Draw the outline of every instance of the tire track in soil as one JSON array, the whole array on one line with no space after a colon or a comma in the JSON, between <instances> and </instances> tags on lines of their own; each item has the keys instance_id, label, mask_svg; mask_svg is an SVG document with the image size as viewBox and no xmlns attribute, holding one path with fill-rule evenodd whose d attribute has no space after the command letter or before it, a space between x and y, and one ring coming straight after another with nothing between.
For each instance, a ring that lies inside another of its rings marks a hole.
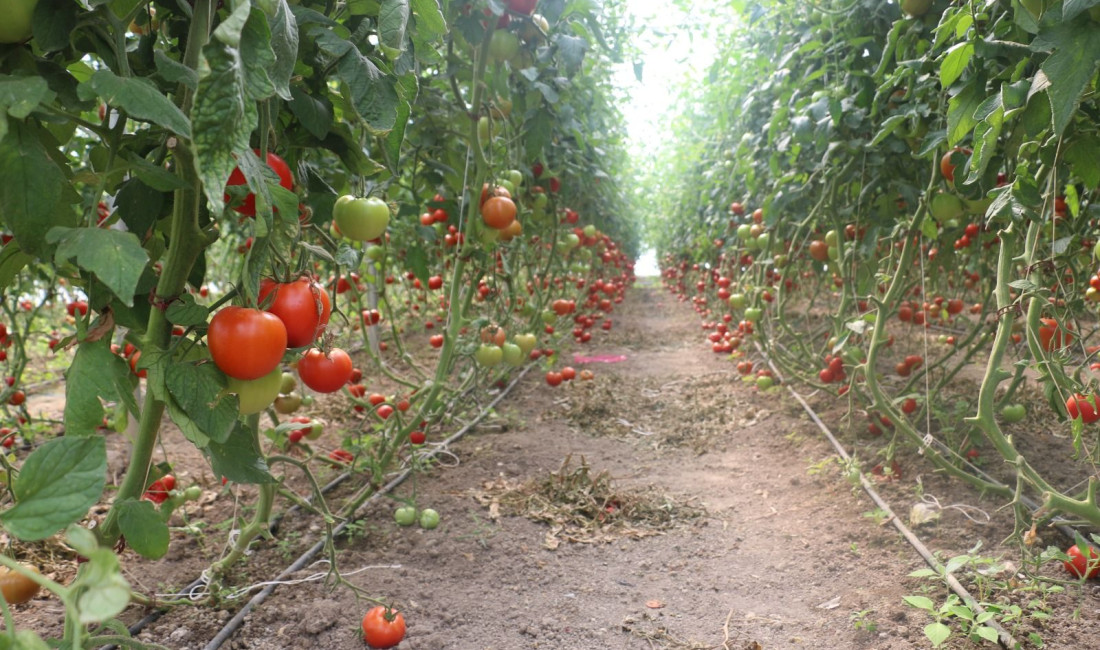
<instances>
[{"instance_id":1,"label":"tire track in soil","mask_svg":"<svg viewBox=\"0 0 1100 650\"><path fill-rule=\"evenodd\" d=\"M547 648L754 648L909 648L926 646L921 629L928 621L903 605L901 596L917 592L917 585L903 576L924 565L891 529L882 529L861 514L872 507L832 470L812 475L806 468L832 454L782 390L760 395L734 377L730 362L701 346L696 316L658 289L636 288L615 313L616 329L577 352L628 355L622 364L591 364L597 380L550 390L535 372L501 408L498 423L457 444L458 467L435 470L399 491L406 497L418 486L417 504L441 511L444 522L434 532L395 526L389 503L370 512L361 535L340 544L341 570L400 563L401 568L368 570L349 577L349 581L398 605L409 624L403 650ZM543 548L548 528L514 515L494 521L474 497L486 483L500 478L516 482L547 476L569 454L611 474L616 485L626 488L652 487L676 499L703 505L709 514L660 535L596 545L561 543L555 551ZM318 583L280 587L262 608L251 614L228 648L363 648L358 621L369 606L346 589L330 590ZM177 648L202 648L229 616L228 612L176 610L140 636ZM274 575L286 563L255 557L245 573L252 576ZM877 631L856 629L850 614L866 610Z\"/></svg>"}]
</instances>

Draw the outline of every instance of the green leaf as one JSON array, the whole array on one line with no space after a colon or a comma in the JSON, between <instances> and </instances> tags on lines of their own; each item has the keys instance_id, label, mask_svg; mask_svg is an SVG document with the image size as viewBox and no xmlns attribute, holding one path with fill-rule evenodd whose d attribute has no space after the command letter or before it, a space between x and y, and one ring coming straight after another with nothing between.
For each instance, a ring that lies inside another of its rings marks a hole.
<instances>
[{"instance_id":1,"label":"green leaf","mask_svg":"<svg viewBox=\"0 0 1100 650\"><path fill-rule=\"evenodd\" d=\"M988 626L982 625L972 629L976 634L983 639L992 643L997 643L999 639L999 635L996 630Z\"/></svg>"},{"instance_id":2,"label":"green leaf","mask_svg":"<svg viewBox=\"0 0 1100 650\"><path fill-rule=\"evenodd\" d=\"M27 541L44 539L83 517L102 495L106 479L106 452L103 438L64 437L48 441L29 455L24 462L13 488L16 505L0 515L0 522L15 537Z\"/></svg>"},{"instance_id":3,"label":"green leaf","mask_svg":"<svg viewBox=\"0 0 1100 650\"><path fill-rule=\"evenodd\" d=\"M168 307L166 315L171 324L187 327L205 325L209 317L209 308L196 303L193 295L186 293Z\"/></svg>"},{"instance_id":4,"label":"green leaf","mask_svg":"<svg viewBox=\"0 0 1100 650\"><path fill-rule=\"evenodd\" d=\"M1090 133L1077 134L1068 145L1064 156L1066 161L1071 167L1072 174L1082 179L1088 187L1097 187L1100 183L1100 157L1096 157L1096 152L1100 150L1100 138Z\"/></svg>"},{"instance_id":5,"label":"green leaf","mask_svg":"<svg viewBox=\"0 0 1100 650\"><path fill-rule=\"evenodd\" d=\"M110 106L122 109L132 117L159 125L185 138L191 138L191 125L185 114L159 89L147 79L136 77L123 78L117 76L109 70L103 69L94 73L89 81L80 85L79 90L81 97L85 99L97 96Z\"/></svg>"},{"instance_id":6,"label":"green leaf","mask_svg":"<svg viewBox=\"0 0 1100 650\"><path fill-rule=\"evenodd\" d=\"M33 16L32 23L35 44L45 52L52 52L62 50L68 47L71 37L76 30L78 13L81 7L70 0L38 0Z\"/></svg>"},{"instance_id":7,"label":"green leaf","mask_svg":"<svg viewBox=\"0 0 1100 650\"><path fill-rule=\"evenodd\" d=\"M964 139L978 122L974 117L974 111L985 101L984 90L984 84L972 80L955 96L950 99L947 119L948 123L948 146L954 146Z\"/></svg>"},{"instance_id":8,"label":"green leaf","mask_svg":"<svg viewBox=\"0 0 1100 650\"><path fill-rule=\"evenodd\" d=\"M118 213L130 232L146 234L155 224L164 206L165 194L142 181L141 174L134 173L137 177L129 179L122 184L116 197L115 206Z\"/></svg>"},{"instance_id":9,"label":"green leaf","mask_svg":"<svg viewBox=\"0 0 1100 650\"><path fill-rule=\"evenodd\" d=\"M226 20L214 32L220 37L204 46L198 86L191 117L194 134L195 164L212 212L220 213L224 208L224 188L229 176L236 164L234 154L248 150L250 133L258 125L258 113L255 103L246 98L243 64L240 59L240 52L234 48L240 33L231 31L234 20ZM234 14L235 18L242 8L247 9L247 3L242 3ZM243 19L238 22L243 27Z\"/></svg>"},{"instance_id":10,"label":"green leaf","mask_svg":"<svg viewBox=\"0 0 1100 650\"><path fill-rule=\"evenodd\" d=\"M383 76L375 64L360 54L353 46L340 59L334 74L347 86L348 97L357 113L373 131L380 133L388 132L396 125L399 99L392 81Z\"/></svg>"},{"instance_id":11,"label":"green leaf","mask_svg":"<svg viewBox=\"0 0 1100 650\"><path fill-rule=\"evenodd\" d=\"M932 643L933 648L939 647L951 634L951 630L948 626L938 622L934 622L924 627L924 632L926 636Z\"/></svg>"},{"instance_id":12,"label":"green leaf","mask_svg":"<svg viewBox=\"0 0 1100 650\"><path fill-rule=\"evenodd\" d=\"M178 175L141 157L134 152L130 152L126 159L136 177L145 185L158 192L168 192L188 187L187 183ZM150 211L146 205L145 212Z\"/></svg>"},{"instance_id":13,"label":"green leaf","mask_svg":"<svg viewBox=\"0 0 1100 650\"><path fill-rule=\"evenodd\" d=\"M38 256L44 253L46 232L53 226L74 226L80 216L68 206L79 201L63 171L47 154L37 133L19 123L14 123L7 136L0 141L0 178L5 179L0 185L0 218L13 234L21 249L29 255Z\"/></svg>"},{"instance_id":14,"label":"green leaf","mask_svg":"<svg viewBox=\"0 0 1100 650\"><path fill-rule=\"evenodd\" d=\"M236 425L239 413L235 400L225 399L222 394L226 387L224 375L211 363L196 365L188 363L175 363L168 366L165 371L165 384L173 400L204 435L217 442L224 443Z\"/></svg>"},{"instance_id":15,"label":"green leaf","mask_svg":"<svg viewBox=\"0 0 1100 650\"><path fill-rule=\"evenodd\" d=\"M32 261L34 258L22 252L17 242L13 241L0 248L0 293L10 285L26 265Z\"/></svg>"},{"instance_id":16,"label":"green leaf","mask_svg":"<svg viewBox=\"0 0 1100 650\"><path fill-rule=\"evenodd\" d=\"M960 77L965 70L974 52L974 42L964 42L952 46L945 55L940 67L941 88L947 89Z\"/></svg>"},{"instance_id":17,"label":"green leaf","mask_svg":"<svg viewBox=\"0 0 1100 650\"><path fill-rule=\"evenodd\" d=\"M7 115L20 120L25 118L41 105L51 101L56 96L49 88L45 79L36 76L32 77L17 77L5 75L0 75L0 141L5 137L8 131Z\"/></svg>"},{"instance_id":18,"label":"green leaf","mask_svg":"<svg viewBox=\"0 0 1100 650\"><path fill-rule=\"evenodd\" d=\"M119 509L119 525L128 545L141 556L150 559L158 559L166 554L170 540L169 529L162 516L150 501L130 499L114 505Z\"/></svg>"},{"instance_id":19,"label":"green leaf","mask_svg":"<svg viewBox=\"0 0 1100 650\"><path fill-rule=\"evenodd\" d=\"M919 596L906 596L902 599L909 605L916 608L928 611L934 611L935 607L933 601L927 597Z\"/></svg>"},{"instance_id":20,"label":"green leaf","mask_svg":"<svg viewBox=\"0 0 1100 650\"><path fill-rule=\"evenodd\" d=\"M197 72L177 61L169 57L162 51L158 49L154 53L154 60L158 74L164 79L172 83L180 83L192 90L196 90L198 83L198 76Z\"/></svg>"},{"instance_id":21,"label":"green leaf","mask_svg":"<svg viewBox=\"0 0 1100 650\"><path fill-rule=\"evenodd\" d=\"M215 474L237 483L261 484L276 482L269 472L268 467L254 435L245 425L239 423L228 440L221 444L213 442L203 450L210 461Z\"/></svg>"},{"instance_id":22,"label":"green leaf","mask_svg":"<svg viewBox=\"0 0 1100 650\"><path fill-rule=\"evenodd\" d=\"M408 0L382 0L378 16L378 29L380 44L385 48L389 48L395 52L402 52L405 48L405 34L410 11Z\"/></svg>"},{"instance_id":23,"label":"green leaf","mask_svg":"<svg viewBox=\"0 0 1100 650\"><path fill-rule=\"evenodd\" d=\"M111 549L98 548L86 555L88 561L82 565L77 578L69 588L77 594L76 599L79 621L85 624L98 623L114 617L128 605L131 595L130 585L121 574L119 558Z\"/></svg>"},{"instance_id":24,"label":"green leaf","mask_svg":"<svg viewBox=\"0 0 1100 650\"><path fill-rule=\"evenodd\" d=\"M74 259L79 267L92 273L118 297L125 306L132 306L134 292L143 271L149 260L148 254L133 233L99 228L68 228L54 227L47 234L47 241L58 244L55 259L59 264Z\"/></svg>"},{"instance_id":25,"label":"green leaf","mask_svg":"<svg viewBox=\"0 0 1100 650\"><path fill-rule=\"evenodd\" d=\"M425 250L419 246L414 245L410 247L407 253L406 262L407 266L422 283L427 283L430 273L428 263L428 256Z\"/></svg>"},{"instance_id":26,"label":"green leaf","mask_svg":"<svg viewBox=\"0 0 1100 650\"><path fill-rule=\"evenodd\" d=\"M106 338L99 341L82 343L78 346L72 362L66 373L64 419L67 436L80 437L91 436L101 424L105 412L101 400L128 403L128 410L136 414L137 406L133 393L133 380L127 362L111 352Z\"/></svg>"},{"instance_id":27,"label":"green leaf","mask_svg":"<svg viewBox=\"0 0 1100 650\"><path fill-rule=\"evenodd\" d=\"M908 574L908 577L924 578L929 577L937 577L941 575L934 570L930 568L922 568L914 571Z\"/></svg>"},{"instance_id":28,"label":"green leaf","mask_svg":"<svg viewBox=\"0 0 1100 650\"><path fill-rule=\"evenodd\" d=\"M291 99L289 84L298 55L299 42L298 25L288 5L286 0L276 0L277 4L275 15L269 19L270 31L270 46L276 58L275 62L267 72L275 86L275 91L282 99L287 100Z\"/></svg>"},{"instance_id":29,"label":"green leaf","mask_svg":"<svg viewBox=\"0 0 1100 650\"><path fill-rule=\"evenodd\" d=\"M934 241L938 236L938 228L936 222L930 218L925 218L921 225L921 233L927 238Z\"/></svg>"},{"instance_id":30,"label":"green leaf","mask_svg":"<svg viewBox=\"0 0 1100 650\"><path fill-rule=\"evenodd\" d=\"M974 617L973 613L970 608L963 605L953 605L947 609L948 611L957 617L969 621L973 621Z\"/></svg>"},{"instance_id":31,"label":"green leaf","mask_svg":"<svg viewBox=\"0 0 1100 650\"><path fill-rule=\"evenodd\" d=\"M870 146L875 146L879 144L884 140L900 126L906 121L907 115L892 115L884 121L879 131L870 142Z\"/></svg>"},{"instance_id":32,"label":"green leaf","mask_svg":"<svg viewBox=\"0 0 1100 650\"><path fill-rule=\"evenodd\" d=\"M295 86L290 89L291 97L288 107L310 134L319 139L323 139L328 136L332 126L334 117L332 107L326 100L311 96L301 86Z\"/></svg>"},{"instance_id":33,"label":"green leaf","mask_svg":"<svg viewBox=\"0 0 1100 650\"><path fill-rule=\"evenodd\" d=\"M415 19L415 28L426 40L446 34L447 26L437 0L411 0L410 7Z\"/></svg>"},{"instance_id":34,"label":"green leaf","mask_svg":"<svg viewBox=\"0 0 1100 650\"><path fill-rule=\"evenodd\" d=\"M1068 22L1074 18L1082 12L1100 4L1100 0L1065 0L1062 11L1062 18L1063 22Z\"/></svg>"},{"instance_id":35,"label":"green leaf","mask_svg":"<svg viewBox=\"0 0 1100 650\"><path fill-rule=\"evenodd\" d=\"M265 14L258 8L253 8L240 35L239 55L244 69L244 85L249 98L260 100L271 97L275 92L275 85L267 73L276 63L276 58L271 46L271 34Z\"/></svg>"},{"instance_id":36,"label":"green leaf","mask_svg":"<svg viewBox=\"0 0 1100 650\"><path fill-rule=\"evenodd\" d=\"M1060 25L1049 33L1044 31L1041 37L1057 42L1057 48L1043 63L1033 82L1032 92L1041 87L1045 88L1051 105L1055 135L1060 136L1075 112L1082 95L1087 90L1100 62L1100 40L1092 23L1086 20Z\"/></svg>"}]
</instances>

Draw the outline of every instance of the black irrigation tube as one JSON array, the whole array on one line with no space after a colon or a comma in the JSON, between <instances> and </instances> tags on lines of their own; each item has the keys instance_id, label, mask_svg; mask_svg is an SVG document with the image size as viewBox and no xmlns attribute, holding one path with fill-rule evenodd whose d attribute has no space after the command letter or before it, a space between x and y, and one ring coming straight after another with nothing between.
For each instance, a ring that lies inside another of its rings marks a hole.
<instances>
[{"instance_id":1,"label":"black irrigation tube","mask_svg":"<svg viewBox=\"0 0 1100 650\"><path fill-rule=\"evenodd\" d=\"M951 574L946 573L943 566L917 536L898 518L889 505L877 492L872 484L863 473L859 471L859 479L862 488L877 506L885 512L896 529L934 571L942 575L950 588L978 615L986 611L960 582ZM791 385L783 382L787 389L826 437L840 457L846 461L852 460L843 446L813 409ZM985 624L993 628L998 634L998 640L1003 647L1012 649L1020 647L1015 638L991 617ZM782 380L782 376L779 370L763 352L758 343L758 351L775 374Z\"/></svg>"},{"instance_id":2,"label":"black irrigation tube","mask_svg":"<svg viewBox=\"0 0 1100 650\"><path fill-rule=\"evenodd\" d=\"M527 365L519 375L472 420L442 442L430 452L422 455L420 459L430 459L467 434L502 400L506 397L533 366ZM205 650L216 650L240 627L245 615L266 600L277 585L272 584L266 586L241 609L206 646ZM273 580L278 581L303 567L315 557L324 547L325 540L321 540L303 554L289 567ZM360 509L364 508L402 484L412 473L412 468L407 468L363 503ZM136 635L167 613L169 609L155 609L128 628L130 635ZM321 488L322 494L326 494L351 477L351 473L346 472L338 476ZM275 533L283 518L299 509L300 505L295 505L274 518L269 528L269 532ZM352 513L333 530L333 538L343 533L348 521L354 521L356 513ZM205 583L204 577L198 577L178 593L188 593ZM109 645L100 650L119 650L117 645Z\"/></svg>"}]
</instances>

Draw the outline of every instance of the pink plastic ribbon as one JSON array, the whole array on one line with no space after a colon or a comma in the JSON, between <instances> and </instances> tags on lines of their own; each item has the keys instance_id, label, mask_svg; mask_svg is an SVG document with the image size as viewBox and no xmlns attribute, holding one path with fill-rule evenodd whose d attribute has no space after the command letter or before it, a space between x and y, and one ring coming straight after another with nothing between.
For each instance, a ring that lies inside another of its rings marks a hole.
<instances>
[{"instance_id":1,"label":"pink plastic ribbon","mask_svg":"<svg viewBox=\"0 0 1100 650\"><path fill-rule=\"evenodd\" d=\"M575 354L573 358L575 363L581 364L590 363L616 363L625 361L628 358L624 355L608 355L586 356L577 355Z\"/></svg>"}]
</instances>

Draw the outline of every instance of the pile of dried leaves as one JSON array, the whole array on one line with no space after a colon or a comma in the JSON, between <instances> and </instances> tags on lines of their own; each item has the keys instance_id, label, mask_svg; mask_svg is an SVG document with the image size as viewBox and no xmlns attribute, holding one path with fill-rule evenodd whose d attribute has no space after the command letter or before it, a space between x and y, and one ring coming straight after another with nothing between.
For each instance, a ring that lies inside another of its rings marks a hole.
<instances>
[{"instance_id":1,"label":"pile of dried leaves","mask_svg":"<svg viewBox=\"0 0 1100 650\"><path fill-rule=\"evenodd\" d=\"M543 545L553 551L563 541L575 543L608 543L620 538L639 538L654 535L705 515L704 509L687 501L680 502L651 487L634 490L617 488L606 470L595 473L583 458L578 466L573 464L572 456L567 456L558 470L545 477L518 484L501 479L486 483L475 496L480 503L489 508L491 519L496 520L501 514L521 516L551 526Z\"/></svg>"}]
</instances>

